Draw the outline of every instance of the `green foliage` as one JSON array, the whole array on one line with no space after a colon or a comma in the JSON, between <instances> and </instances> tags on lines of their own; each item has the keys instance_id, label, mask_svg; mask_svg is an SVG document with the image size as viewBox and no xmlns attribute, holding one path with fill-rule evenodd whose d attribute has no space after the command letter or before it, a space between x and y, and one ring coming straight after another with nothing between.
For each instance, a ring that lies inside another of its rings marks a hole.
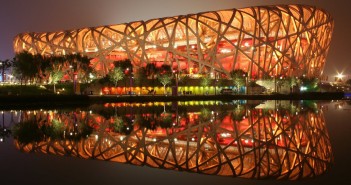
<instances>
[{"instance_id":1,"label":"green foliage","mask_svg":"<svg viewBox=\"0 0 351 185\"><path fill-rule=\"evenodd\" d=\"M134 79L134 83L137 85L142 86L142 85L147 83L147 79L146 70L144 67L142 67L138 69L135 74Z\"/></svg>"},{"instance_id":2,"label":"green foliage","mask_svg":"<svg viewBox=\"0 0 351 185\"><path fill-rule=\"evenodd\" d=\"M166 85L172 82L172 75L168 74L161 74L163 75L159 75L158 78L159 82L164 86L164 94L166 94Z\"/></svg>"},{"instance_id":3,"label":"green foliage","mask_svg":"<svg viewBox=\"0 0 351 185\"><path fill-rule=\"evenodd\" d=\"M13 65L13 61L6 59L8 60L0 60L0 72L2 76L2 79L4 79L4 72Z\"/></svg>"},{"instance_id":4,"label":"green foliage","mask_svg":"<svg viewBox=\"0 0 351 185\"><path fill-rule=\"evenodd\" d=\"M206 76L202 76L200 79L200 86L205 87L209 86L211 82L211 80L209 76L205 75Z\"/></svg>"},{"instance_id":5,"label":"green foliage","mask_svg":"<svg viewBox=\"0 0 351 185\"><path fill-rule=\"evenodd\" d=\"M161 74L167 74L171 75L172 73L172 69L170 65L164 64L163 64L158 71L160 75Z\"/></svg>"},{"instance_id":6,"label":"green foliage","mask_svg":"<svg viewBox=\"0 0 351 185\"><path fill-rule=\"evenodd\" d=\"M185 86L189 83L190 77L187 75L179 75L178 79L179 77L178 84L180 84Z\"/></svg>"},{"instance_id":7,"label":"green foliage","mask_svg":"<svg viewBox=\"0 0 351 185\"><path fill-rule=\"evenodd\" d=\"M86 123L82 122L77 122L78 126L75 131L75 134L71 135L66 133L66 136L64 132L70 130L66 125L59 121L54 118L50 124L46 122L46 120L39 119L39 120L34 119L30 119L30 120L18 123L13 128L13 136L19 143L24 144L28 144L28 143L44 141L44 139L51 138L49 139L56 140L66 139L71 140L79 140L91 134L94 129Z\"/></svg>"},{"instance_id":8,"label":"green foliage","mask_svg":"<svg viewBox=\"0 0 351 185\"><path fill-rule=\"evenodd\" d=\"M127 71L129 72L125 74L128 75L126 76L130 75L133 70L133 66L130 60L129 59L125 59L125 60L114 61L114 64L115 68L122 68L120 69L124 72L128 72Z\"/></svg>"},{"instance_id":9,"label":"green foliage","mask_svg":"<svg viewBox=\"0 0 351 185\"><path fill-rule=\"evenodd\" d=\"M163 128L170 128L172 125L172 114L170 113L162 113L161 116L161 120L159 122L160 127Z\"/></svg>"},{"instance_id":10,"label":"green foliage","mask_svg":"<svg viewBox=\"0 0 351 185\"><path fill-rule=\"evenodd\" d=\"M53 70L53 72L52 70L50 74L51 78L51 82L53 83L54 87L54 91L56 94L56 88L55 84L60 80L62 79L63 75L62 71L58 70L57 71Z\"/></svg>"},{"instance_id":11,"label":"green foliage","mask_svg":"<svg viewBox=\"0 0 351 185\"><path fill-rule=\"evenodd\" d=\"M200 119L201 121L205 122L210 120L211 118L211 111L210 110L206 108L202 108L201 110Z\"/></svg>"},{"instance_id":12,"label":"green foliage","mask_svg":"<svg viewBox=\"0 0 351 185\"><path fill-rule=\"evenodd\" d=\"M300 86L306 87L308 89L305 91L311 92L318 91L319 87L318 86L318 82L319 82L318 78L310 77L300 77Z\"/></svg>"},{"instance_id":13,"label":"green foliage","mask_svg":"<svg viewBox=\"0 0 351 185\"><path fill-rule=\"evenodd\" d=\"M149 76L153 77L157 72L156 64L154 63L148 63L146 66L146 75Z\"/></svg>"},{"instance_id":14,"label":"green foliage","mask_svg":"<svg viewBox=\"0 0 351 185\"><path fill-rule=\"evenodd\" d=\"M240 69L236 69L232 71L231 70L230 75L231 77L233 82L238 89L242 86L243 86L245 85L245 81L247 76L247 73Z\"/></svg>"},{"instance_id":15,"label":"green foliage","mask_svg":"<svg viewBox=\"0 0 351 185\"><path fill-rule=\"evenodd\" d=\"M125 76L125 75L120 67L116 67L118 68L114 68L109 74L109 77L111 81L115 84L115 87L117 87L117 85L118 81L122 80Z\"/></svg>"},{"instance_id":16,"label":"green foliage","mask_svg":"<svg viewBox=\"0 0 351 185\"><path fill-rule=\"evenodd\" d=\"M13 68L15 73L13 74L16 74L17 78L26 80L34 78L38 72L38 70L36 66L34 64L33 66L34 56L26 51L19 53L15 56Z\"/></svg>"},{"instance_id":17,"label":"green foliage","mask_svg":"<svg viewBox=\"0 0 351 185\"><path fill-rule=\"evenodd\" d=\"M245 111L244 107L240 105L236 105L236 106L232 112L231 115L233 121L241 121L243 120L245 115Z\"/></svg>"},{"instance_id":18,"label":"green foliage","mask_svg":"<svg viewBox=\"0 0 351 185\"><path fill-rule=\"evenodd\" d=\"M172 79L172 76L168 74L163 74L165 75L160 75L159 74L158 79L162 85L166 86L167 84L171 83Z\"/></svg>"},{"instance_id":19,"label":"green foliage","mask_svg":"<svg viewBox=\"0 0 351 185\"><path fill-rule=\"evenodd\" d=\"M8 95L8 94L15 95L38 95L53 94L53 92L48 90L45 87L41 86L30 85L24 86L23 86L5 85L4 86L0 86L0 96L1 94Z\"/></svg>"},{"instance_id":20,"label":"green foliage","mask_svg":"<svg viewBox=\"0 0 351 185\"><path fill-rule=\"evenodd\" d=\"M63 123L56 119L53 119L51 125L43 125L41 128L41 129L45 135L49 137L54 140L61 139L63 139L64 131L65 131L65 127Z\"/></svg>"},{"instance_id":21,"label":"green foliage","mask_svg":"<svg viewBox=\"0 0 351 185\"><path fill-rule=\"evenodd\" d=\"M37 120L32 119L27 121L21 122L15 125L12 130L13 130L13 135L16 140L20 143L23 144L27 144L33 142L38 142L44 139L44 134L43 132L37 123Z\"/></svg>"},{"instance_id":22,"label":"green foliage","mask_svg":"<svg viewBox=\"0 0 351 185\"><path fill-rule=\"evenodd\" d=\"M123 131L124 125L124 123L122 117L116 116L114 116L114 122L112 123L112 127L114 131L119 133Z\"/></svg>"}]
</instances>

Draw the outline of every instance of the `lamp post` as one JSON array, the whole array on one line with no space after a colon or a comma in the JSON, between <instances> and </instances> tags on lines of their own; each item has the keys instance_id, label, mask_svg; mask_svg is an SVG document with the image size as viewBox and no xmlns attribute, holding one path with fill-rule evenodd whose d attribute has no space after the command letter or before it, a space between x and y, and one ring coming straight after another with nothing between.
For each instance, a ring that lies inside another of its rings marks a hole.
<instances>
[{"instance_id":1,"label":"lamp post","mask_svg":"<svg viewBox=\"0 0 351 185\"><path fill-rule=\"evenodd\" d=\"M275 75L273 75L274 81L274 92L277 93L277 76Z\"/></svg>"},{"instance_id":2,"label":"lamp post","mask_svg":"<svg viewBox=\"0 0 351 185\"><path fill-rule=\"evenodd\" d=\"M2 82L4 82L4 68L5 66L1 60L0 62L0 66L2 70L2 74L1 72L2 78Z\"/></svg>"},{"instance_id":3,"label":"lamp post","mask_svg":"<svg viewBox=\"0 0 351 185\"><path fill-rule=\"evenodd\" d=\"M243 75L245 82L245 89L244 94L247 94L247 82L248 76L245 72Z\"/></svg>"},{"instance_id":4,"label":"lamp post","mask_svg":"<svg viewBox=\"0 0 351 185\"><path fill-rule=\"evenodd\" d=\"M129 68L126 68L125 73L124 71L126 77L127 75L129 76ZM127 80L125 77L125 81L124 79L125 83L125 84L124 91L125 89L125 94L127 94L126 88Z\"/></svg>"},{"instance_id":5,"label":"lamp post","mask_svg":"<svg viewBox=\"0 0 351 185\"><path fill-rule=\"evenodd\" d=\"M175 91L174 95L177 96L178 96L178 71L176 70L174 70L172 71L175 77L175 83L176 87L175 85L175 90L173 91Z\"/></svg>"},{"instance_id":6,"label":"lamp post","mask_svg":"<svg viewBox=\"0 0 351 185\"><path fill-rule=\"evenodd\" d=\"M73 93L76 94L77 88L77 72L75 72L74 68L71 64L69 67L72 74L73 86Z\"/></svg>"},{"instance_id":7,"label":"lamp post","mask_svg":"<svg viewBox=\"0 0 351 185\"><path fill-rule=\"evenodd\" d=\"M129 75L130 85L130 87L129 94L132 95L132 91L133 85L134 76L133 75Z\"/></svg>"},{"instance_id":8,"label":"lamp post","mask_svg":"<svg viewBox=\"0 0 351 185\"><path fill-rule=\"evenodd\" d=\"M343 77L344 77L343 73L338 73L336 76L336 80L335 78L336 82L342 82Z\"/></svg>"}]
</instances>

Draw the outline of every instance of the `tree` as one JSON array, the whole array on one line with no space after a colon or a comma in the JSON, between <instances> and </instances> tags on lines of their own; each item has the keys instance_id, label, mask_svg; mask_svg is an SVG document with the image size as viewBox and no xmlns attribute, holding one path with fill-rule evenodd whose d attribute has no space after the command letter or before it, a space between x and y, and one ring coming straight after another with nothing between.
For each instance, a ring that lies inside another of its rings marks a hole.
<instances>
[{"instance_id":1,"label":"tree","mask_svg":"<svg viewBox=\"0 0 351 185\"><path fill-rule=\"evenodd\" d=\"M123 70L121 71L125 71L127 70L131 72L133 71L133 66L130 60L128 59L123 59L125 60L114 61L114 64L115 68L119 67Z\"/></svg>"},{"instance_id":2,"label":"tree","mask_svg":"<svg viewBox=\"0 0 351 185\"><path fill-rule=\"evenodd\" d=\"M302 76L301 78L300 76L300 85L306 89L306 91L310 92L317 91L318 89L318 82L319 82L318 78L310 77L306 77Z\"/></svg>"},{"instance_id":3,"label":"tree","mask_svg":"<svg viewBox=\"0 0 351 185\"><path fill-rule=\"evenodd\" d=\"M145 85L147 81L147 78L146 71L145 67L140 67L136 72L134 78L135 76L134 80L135 84L141 88L143 84Z\"/></svg>"},{"instance_id":4,"label":"tree","mask_svg":"<svg viewBox=\"0 0 351 185\"><path fill-rule=\"evenodd\" d=\"M19 53L18 52L15 56L14 63L13 67L14 67L15 74L17 74L17 77L20 78L21 82L21 86L22 84L22 80L31 80L35 77L38 72L37 67L34 65L33 64L34 59L33 55L26 51L23 52Z\"/></svg>"},{"instance_id":5,"label":"tree","mask_svg":"<svg viewBox=\"0 0 351 185\"><path fill-rule=\"evenodd\" d=\"M155 75L157 72L156 64L154 63L148 63L146 66L146 74L149 78L151 76L152 80L152 84L154 87L154 79Z\"/></svg>"},{"instance_id":6,"label":"tree","mask_svg":"<svg viewBox=\"0 0 351 185\"><path fill-rule=\"evenodd\" d=\"M171 66L167 64L163 64L158 71L159 71L160 74L172 74L172 70Z\"/></svg>"},{"instance_id":7,"label":"tree","mask_svg":"<svg viewBox=\"0 0 351 185\"><path fill-rule=\"evenodd\" d=\"M230 75L235 86L237 87L239 93L239 91L240 87L244 86L246 81L247 73L240 69L236 69L232 71L231 70Z\"/></svg>"},{"instance_id":8,"label":"tree","mask_svg":"<svg viewBox=\"0 0 351 185\"><path fill-rule=\"evenodd\" d=\"M200 78L200 85L202 86L203 92L204 94L204 87L208 87L210 84L211 80L209 76L207 75L203 76Z\"/></svg>"},{"instance_id":9,"label":"tree","mask_svg":"<svg viewBox=\"0 0 351 185\"><path fill-rule=\"evenodd\" d=\"M289 86L290 92L291 94L293 91L293 87L297 85L298 83L298 82L297 78L293 77L288 77L287 76L286 81L285 83Z\"/></svg>"},{"instance_id":10,"label":"tree","mask_svg":"<svg viewBox=\"0 0 351 185\"><path fill-rule=\"evenodd\" d=\"M71 54L65 55L64 60L67 64L66 65L72 69L73 69L73 71L69 71L77 74L77 78L80 79L85 79L86 82L89 77L89 74L93 71L92 67L90 65L90 58L86 57L88 56L83 55L80 53L74 53L76 54ZM70 76L73 76L73 74L70 74Z\"/></svg>"},{"instance_id":11,"label":"tree","mask_svg":"<svg viewBox=\"0 0 351 185\"><path fill-rule=\"evenodd\" d=\"M350 86L351 86L351 79L348 79L345 83Z\"/></svg>"},{"instance_id":12,"label":"tree","mask_svg":"<svg viewBox=\"0 0 351 185\"><path fill-rule=\"evenodd\" d=\"M114 68L109 74L109 77L112 82L114 82L115 87L117 87L117 82L123 79L125 75L120 67L116 67L118 68Z\"/></svg>"},{"instance_id":13,"label":"tree","mask_svg":"<svg viewBox=\"0 0 351 185\"><path fill-rule=\"evenodd\" d=\"M41 54L36 54L34 55L33 56L33 64L35 67L37 72L36 76L36 80L39 80L41 83L41 80L45 79L46 75L45 74L46 69L51 66L48 64L50 63L46 60L45 56L44 58Z\"/></svg>"},{"instance_id":14,"label":"tree","mask_svg":"<svg viewBox=\"0 0 351 185\"><path fill-rule=\"evenodd\" d=\"M158 76L158 80L159 80L162 85L163 83L164 89L164 94L166 94L166 85L170 83L171 83L172 79L172 75L168 74L162 74Z\"/></svg>"},{"instance_id":15,"label":"tree","mask_svg":"<svg viewBox=\"0 0 351 185\"><path fill-rule=\"evenodd\" d=\"M51 82L53 83L54 87L54 93L56 93L56 89L55 85L58 81L62 79L63 75L63 72L60 70L53 70L53 72L52 70L50 74L51 78Z\"/></svg>"},{"instance_id":16,"label":"tree","mask_svg":"<svg viewBox=\"0 0 351 185\"><path fill-rule=\"evenodd\" d=\"M2 77L2 81L4 81L5 71L6 70L12 66L13 61L11 61L7 59L3 61L0 60L0 65Z\"/></svg>"}]
</instances>

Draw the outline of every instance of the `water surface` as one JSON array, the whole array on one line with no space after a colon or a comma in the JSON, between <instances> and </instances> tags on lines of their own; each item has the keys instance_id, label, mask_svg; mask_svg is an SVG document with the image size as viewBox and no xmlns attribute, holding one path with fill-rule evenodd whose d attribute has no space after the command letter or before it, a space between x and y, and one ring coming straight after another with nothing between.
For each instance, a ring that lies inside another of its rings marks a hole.
<instances>
[{"instance_id":1,"label":"water surface","mask_svg":"<svg viewBox=\"0 0 351 185\"><path fill-rule=\"evenodd\" d=\"M72 184L77 183L100 184L152 182L158 184L165 180L170 183L182 183L189 184L195 180L204 184L219 182L223 184L235 183L250 184L313 184L342 180L343 173L335 174L336 171L342 172L343 163L337 161L342 143L334 146L335 140L344 137L344 134L333 136L335 126L339 125L341 120L329 116L342 115L349 110L348 102L321 102L303 101L293 102L281 101L251 102L241 101L227 102L209 101L207 102L162 102L138 104L116 103L93 105L85 109L59 110L13 110L4 112L4 127L11 128L12 133L5 136L0 146L1 164L5 164L1 174L7 177L4 184L12 184L16 182L24 182L32 184L58 183ZM331 133L328 125L331 120ZM24 178L15 178L19 174Z\"/></svg>"}]
</instances>

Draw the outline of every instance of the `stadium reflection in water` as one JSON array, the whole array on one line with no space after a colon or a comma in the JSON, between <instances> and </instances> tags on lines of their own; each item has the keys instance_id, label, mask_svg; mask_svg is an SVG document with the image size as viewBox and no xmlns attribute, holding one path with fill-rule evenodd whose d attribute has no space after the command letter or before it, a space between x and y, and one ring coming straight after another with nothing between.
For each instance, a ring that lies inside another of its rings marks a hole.
<instances>
[{"instance_id":1,"label":"stadium reflection in water","mask_svg":"<svg viewBox=\"0 0 351 185\"><path fill-rule=\"evenodd\" d=\"M298 102L298 103L270 101L259 104L236 102L226 102L191 102L131 104L125 103L94 105L87 110L78 109L73 111L21 111L20 117L21 122L15 125L13 131L16 147L25 152L32 152L101 160L138 165L146 165L151 167L216 175L259 179L270 178L293 180L318 176L328 171L333 161L332 149L325 123L322 108L313 102Z\"/></svg>"}]
</instances>

